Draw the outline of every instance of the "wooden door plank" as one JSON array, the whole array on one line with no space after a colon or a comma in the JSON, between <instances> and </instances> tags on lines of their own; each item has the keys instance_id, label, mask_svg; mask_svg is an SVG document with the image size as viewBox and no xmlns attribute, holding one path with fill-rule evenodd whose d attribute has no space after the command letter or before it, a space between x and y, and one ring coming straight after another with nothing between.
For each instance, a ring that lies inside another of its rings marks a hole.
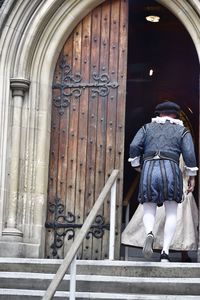
<instances>
[{"instance_id":1,"label":"wooden door plank","mask_svg":"<svg viewBox=\"0 0 200 300\"><path fill-rule=\"evenodd\" d=\"M107 122L106 145L106 164L105 171L107 178L108 178L114 168L115 158L115 154L116 148L115 150L116 128L116 108L118 89L111 89L108 97L107 106ZM119 37L119 22L120 4L120 0L112 0L111 3L111 12L110 33L109 56L109 75L112 82L117 82L118 64ZM109 232L106 231L104 237L103 241L102 254L107 258L108 248ZM109 221L110 203L109 198L104 205L104 217L107 224Z\"/></svg>"},{"instance_id":2,"label":"wooden door plank","mask_svg":"<svg viewBox=\"0 0 200 300\"><path fill-rule=\"evenodd\" d=\"M67 174L68 160L68 154L67 149L68 151L69 131L69 107L68 107L64 109L64 113L60 116L60 122L59 143L58 166L58 175L57 194L58 198L60 198L63 205L65 209L63 213L65 215L69 218L67 211L68 207L66 206L68 205L66 197L67 181L66 172ZM71 66L72 64L72 37L70 37L65 45L63 49L62 60L63 58L66 63L66 65L65 72L68 68L67 66ZM65 243L64 239L66 239L65 233L65 229L62 228L58 231L61 236L61 240ZM59 249L60 255L61 259L64 255L64 247L60 247ZM66 222L66 220L60 217L59 222ZM68 89L64 91L68 93ZM64 77L66 77L66 74L63 74ZM66 82L66 79L65 81L63 77L63 81Z\"/></svg>"},{"instance_id":3,"label":"wooden door plank","mask_svg":"<svg viewBox=\"0 0 200 300\"><path fill-rule=\"evenodd\" d=\"M63 183L61 185L61 191L60 189L61 198L65 200L64 202L66 210L66 214L68 209L70 212L69 208L70 202L71 202L68 197L68 193L69 185L68 178L67 174L69 166L68 167L69 161L68 157L70 155L68 150L71 146L70 144L69 146L70 134L70 122L71 102L68 107L65 110L65 112L61 120L61 125L60 144L62 144L63 145L61 154L60 155L62 162L61 179ZM66 44L64 45L63 52L64 57L66 57L67 65L72 67L73 59L73 35L71 35L68 39ZM67 93L70 90L66 90ZM74 211L74 208L71 210Z\"/></svg>"},{"instance_id":4,"label":"wooden door plank","mask_svg":"<svg viewBox=\"0 0 200 300\"><path fill-rule=\"evenodd\" d=\"M96 158L96 154L97 126L97 113L98 101L99 97L96 93L95 96L90 88L89 95L88 120L88 130L87 153L87 164L85 198L85 208L84 217L86 217L94 204L95 198L95 174ZM99 56L101 21L101 5L91 13L91 33L90 62L90 82L96 82L93 77L93 74L99 74ZM94 259L97 259L99 254L99 249L95 248L95 243L101 245L100 240L95 238L90 235L90 238L85 240L83 246L83 257L87 258L91 258L94 251L95 255Z\"/></svg>"},{"instance_id":5,"label":"wooden door plank","mask_svg":"<svg viewBox=\"0 0 200 300\"><path fill-rule=\"evenodd\" d=\"M57 192L58 170L58 163L57 159L59 150L59 135L60 121L60 117L58 113L58 109L52 102L52 109L51 132L51 138L54 142L55 143L51 143L50 154L49 178L48 191L48 199L47 218L48 222L54 222L54 214L49 210L51 209L55 210L55 205L54 207L55 200L57 196ZM49 247L54 243L54 230L50 229L47 229L46 238L46 245L48 245L48 247L46 247L46 257L51 258L55 257L52 253L53 249ZM57 65L54 75L54 82L59 82L61 78L59 67ZM61 96L60 95L60 89L57 89L52 91L52 98ZM59 256L59 252L56 256L57 257Z\"/></svg>"},{"instance_id":6,"label":"wooden door plank","mask_svg":"<svg viewBox=\"0 0 200 300\"><path fill-rule=\"evenodd\" d=\"M107 111L107 97L103 97L99 97L98 111L97 134L97 146L96 161L95 184L95 198L96 200L101 191L105 183L105 163L106 141L106 133ZM102 6L101 19L101 26L100 57L99 66L100 64L99 73L102 74L108 73L109 52L110 30L110 2L106 1ZM97 253L93 253L93 257L99 253L98 259L104 258L102 254L102 238L101 243L96 243L99 241L94 241L93 247ZM103 207L99 214L103 216Z\"/></svg>"},{"instance_id":7,"label":"wooden door plank","mask_svg":"<svg viewBox=\"0 0 200 300\"><path fill-rule=\"evenodd\" d=\"M66 198L67 181L66 174L68 165L68 161L67 159L68 155L68 151L69 129L69 125L70 111L69 107L64 108L64 112L60 117L60 125L59 142L59 146L58 167L58 185L57 192L58 196L62 199L64 205L66 206L67 203L65 198ZM68 66L72 66L72 36L70 36L68 40L63 49L63 59L65 59ZM69 89L66 89L65 92L69 92Z\"/></svg>"},{"instance_id":8,"label":"wooden door plank","mask_svg":"<svg viewBox=\"0 0 200 300\"><path fill-rule=\"evenodd\" d=\"M82 94L80 98L79 123L78 136L78 141L77 164L77 170L76 193L76 211L79 212L79 217L77 220L77 224L83 224L84 220L84 205L88 211L85 195L85 190L86 168L87 147L88 131L87 133L88 121L88 101L89 89L87 88L82 90ZM90 42L91 34L90 36L91 26L91 13L86 17L85 17L82 23L82 38L81 61L81 73L83 82L89 82L90 75ZM82 246L79 252L79 257L83 257Z\"/></svg>"},{"instance_id":9,"label":"wooden door plank","mask_svg":"<svg viewBox=\"0 0 200 300\"><path fill-rule=\"evenodd\" d=\"M116 147L115 164L115 168L120 170L119 177L117 183L117 207L116 230L116 245L120 245L115 248L115 256L118 257L120 256L121 232L122 213L122 209L123 181L124 157L124 145L125 125L126 93L126 87L127 65L127 51L128 29L128 0L121 1L120 14L119 42L120 48L119 46L118 81L119 85L117 103L117 112L116 135Z\"/></svg>"},{"instance_id":10,"label":"wooden door plank","mask_svg":"<svg viewBox=\"0 0 200 300\"><path fill-rule=\"evenodd\" d=\"M71 101L69 109L70 118L69 121L69 131L68 154L68 159L67 166L68 164L67 172L66 177L67 175L67 181L66 204L66 214L70 213L75 216L75 223L77 222L78 214L76 210L75 204L76 200L77 166L77 153L78 145L77 138L78 140L79 112L79 102L80 104L79 98L71 97ZM72 76L75 76L76 74L80 74L81 70L81 45L82 39L81 41L82 31L82 23L80 23L75 29L72 34L73 43L72 56ZM73 232L69 230L69 235L65 237L64 251L64 255L67 253L73 241L71 238Z\"/></svg>"}]
</instances>

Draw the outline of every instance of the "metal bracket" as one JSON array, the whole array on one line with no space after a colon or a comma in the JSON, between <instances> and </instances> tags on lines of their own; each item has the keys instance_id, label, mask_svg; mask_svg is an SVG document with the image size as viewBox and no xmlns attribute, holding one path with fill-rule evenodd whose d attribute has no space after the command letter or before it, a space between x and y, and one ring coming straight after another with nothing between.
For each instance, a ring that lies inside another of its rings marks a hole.
<instances>
[{"instance_id":1,"label":"metal bracket","mask_svg":"<svg viewBox=\"0 0 200 300\"><path fill-rule=\"evenodd\" d=\"M106 97L110 92L110 88L115 89L120 85L116 82L111 82L108 74L106 73L98 74L94 72L92 75L93 82L82 82L82 77L80 73L75 73L73 76L71 65L67 64L67 60L66 56L62 56L59 65L61 70L60 79L52 85L53 90L59 90L59 96L53 96L53 103L58 109L60 115L64 115L64 109L70 105L72 95L76 98L80 98L84 89L89 88L91 89L91 97L94 98L98 95L102 97Z\"/></svg>"},{"instance_id":2,"label":"metal bracket","mask_svg":"<svg viewBox=\"0 0 200 300\"><path fill-rule=\"evenodd\" d=\"M75 215L70 212L67 213L67 217L65 214L64 216L65 209L64 205L61 203L61 199L60 198L56 198L54 203L49 203L49 209L48 207L49 212L53 214L53 221L46 221L45 226L48 229L52 229L54 232L54 238L53 242L50 247L52 248L52 254L54 257L57 256L57 249L61 248L63 246L65 237L69 240L73 239L75 236L75 229L81 228L83 224L77 224L75 223L76 219ZM104 234L104 230L109 230L110 228L110 224L105 224L105 221L102 215L97 215L95 219L95 223L91 226L86 236L86 239L90 239L90 237L93 237L98 239L102 238ZM80 218L78 215L77 219Z\"/></svg>"}]
</instances>

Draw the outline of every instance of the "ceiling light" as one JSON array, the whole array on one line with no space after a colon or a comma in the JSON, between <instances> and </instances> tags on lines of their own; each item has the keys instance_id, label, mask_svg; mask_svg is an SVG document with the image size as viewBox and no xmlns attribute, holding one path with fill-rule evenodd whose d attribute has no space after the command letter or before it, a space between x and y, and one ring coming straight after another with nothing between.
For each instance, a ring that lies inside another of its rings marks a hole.
<instances>
[{"instance_id":1,"label":"ceiling light","mask_svg":"<svg viewBox=\"0 0 200 300\"><path fill-rule=\"evenodd\" d=\"M146 16L146 20L150 22L156 23L160 21L160 17L155 15L148 15L150 16Z\"/></svg>"},{"instance_id":2,"label":"ceiling light","mask_svg":"<svg viewBox=\"0 0 200 300\"><path fill-rule=\"evenodd\" d=\"M149 72L149 76L153 76L153 69L150 69Z\"/></svg>"}]
</instances>

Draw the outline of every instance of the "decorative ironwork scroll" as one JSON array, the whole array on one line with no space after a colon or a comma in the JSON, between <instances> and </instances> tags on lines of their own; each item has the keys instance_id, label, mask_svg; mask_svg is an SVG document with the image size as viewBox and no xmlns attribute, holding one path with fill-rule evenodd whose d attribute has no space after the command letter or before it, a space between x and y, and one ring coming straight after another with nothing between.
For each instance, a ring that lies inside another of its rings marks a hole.
<instances>
[{"instance_id":1,"label":"decorative ironwork scroll","mask_svg":"<svg viewBox=\"0 0 200 300\"><path fill-rule=\"evenodd\" d=\"M73 96L78 99L81 95L83 90L87 88L91 88L91 97L95 97L98 95L102 97L106 97L110 92L110 88L115 89L120 85L116 82L111 82L108 74L104 73L100 74L94 73L92 75L93 82L82 82L82 77L80 73L72 74L72 68L67 62L66 56L63 56L61 59L59 64L61 72L60 73L59 80L52 85L53 90L59 90L59 96L53 96L53 104L58 108L60 116L64 114L64 109L69 106L71 101L71 97Z\"/></svg>"},{"instance_id":2,"label":"decorative ironwork scroll","mask_svg":"<svg viewBox=\"0 0 200 300\"><path fill-rule=\"evenodd\" d=\"M67 215L64 215L65 209L64 205L61 203L61 199L60 198L56 198L54 203L49 203L49 209L48 207L49 212L53 214L53 221L48 221L44 224L47 229L51 229L54 230L54 239L52 245L50 246L52 249L52 254L54 257L57 256L57 249L61 248L62 247L64 243L64 238L65 240L66 236L69 241L75 237L75 229L80 228L81 228L83 224L76 224L75 222L79 217L75 217L75 215L70 212L67 213ZM104 234L104 230L109 230L110 226L110 224L105 224L105 221L102 215L97 215L95 221L95 223L91 226L89 231L86 236L86 239L89 239L91 236L98 239L102 238Z\"/></svg>"}]
</instances>

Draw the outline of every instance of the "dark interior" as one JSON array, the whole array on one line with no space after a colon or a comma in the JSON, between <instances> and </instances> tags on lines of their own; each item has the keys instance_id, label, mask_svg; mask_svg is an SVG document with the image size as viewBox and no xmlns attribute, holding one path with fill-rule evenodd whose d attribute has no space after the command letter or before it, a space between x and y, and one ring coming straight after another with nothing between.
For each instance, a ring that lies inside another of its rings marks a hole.
<instances>
[{"instance_id":1,"label":"dark interior","mask_svg":"<svg viewBox=\"0 0 200 300\"><path fill-rule=\"evenodd\" d=\"M151 121L151 117L154 116L154 109L157 103L167 100L174 101L180 105L183 112L184 118L188 118L191 128L195 143L196 151L196 155L198 152L199 114L199 62L194 44L188 32L179 20L168 10L155 1L149 0L129 0L129 28L128 51L127 86L125 149L124 168L124 198L125 198L131 186L137 178L137 172L135 172L128 162L130 142L137 131L144 123ZM130 218L137 207L137 187L130 200ZM149 22L144 18L148 15L156 15L160 17L160 21L156 23ZM197 201L197 192L198 188L196 186L195 195ZM148 71L153 70L153 74L151 77Z\"/></svg>"}]
</instances>

